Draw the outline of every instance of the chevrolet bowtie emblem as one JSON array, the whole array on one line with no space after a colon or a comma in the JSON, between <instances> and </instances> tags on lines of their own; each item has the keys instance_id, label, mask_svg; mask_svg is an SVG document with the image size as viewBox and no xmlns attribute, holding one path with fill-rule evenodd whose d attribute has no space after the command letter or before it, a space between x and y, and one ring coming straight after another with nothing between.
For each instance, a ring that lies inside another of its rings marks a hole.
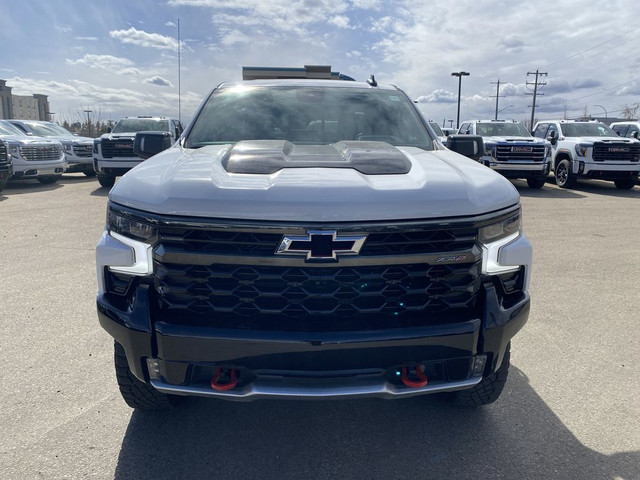
<instances>
[{"instance_id":1,"label":"chevrolet bowtie emblem","mask_svg":"<svg viewBox=\"0 0 640 480\"><path fill-rule=\"evenodd\" d=\"M357 255L365 242L367 235L351 235L341 236L334 230L308 230L306 236L284 236L275 254L293 255L296 256L304 256L307 261L337 261L338 255Z\"/></svg>"}]
</instances>

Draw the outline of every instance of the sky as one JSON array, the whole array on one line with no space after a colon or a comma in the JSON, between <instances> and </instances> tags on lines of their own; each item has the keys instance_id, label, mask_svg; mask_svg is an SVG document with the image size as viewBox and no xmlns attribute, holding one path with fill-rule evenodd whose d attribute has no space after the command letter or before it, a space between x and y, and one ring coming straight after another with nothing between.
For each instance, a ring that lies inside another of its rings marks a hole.
<instances>
[{"instance_id":1,"label":"sky","mask_svg":"<svg viewBox=\"0 0 640 480\"><path fill-rule=\"evenodd\" d=\"M242 66L295 67L323 64L363 82L373 73L380 84L395 84L408 94L428 117L440 124L456 124L459 82L451 73L465 71L471 74L462 78L460 121L495 117L497 82L501 81L498 100L499 118L530 120L535 70L541 72L535 119L572 118L584 115L616 117L626 107L640 103L640 35L637 0L543 0L531 1L509 0L404 1L360 0L116 0L24 0L20 2L1 0L2 12L0 76L17 95L47 94L55 122L84 120L89 109L93 120L116 120L127 115L162 115L179 117L187 124L206 95L220 82L241 80ZM180 49L180 76L178 66L178 44Z\"/></svg>"}]
</instances>

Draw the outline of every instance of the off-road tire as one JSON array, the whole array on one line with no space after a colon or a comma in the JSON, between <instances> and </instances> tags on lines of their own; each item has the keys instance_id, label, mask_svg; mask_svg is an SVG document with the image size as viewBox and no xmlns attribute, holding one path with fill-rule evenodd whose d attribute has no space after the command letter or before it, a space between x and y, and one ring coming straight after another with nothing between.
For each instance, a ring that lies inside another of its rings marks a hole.
<instances>
[{"instance_id":1,"label":"off-road tire","mask_svg":"<svg viewBox=\"0 0 640 480\"><path fill-rule=\"evenodd\" d=\"M159 410L168 409L176 406L180 398L175 396L162 393L158 391L150 385L140 381L133 374L129 368L124 348L118 343L114 341L114 360L117 380L122 397L129 406L136 409L147 410Z\"/></svg>"},{"instance_id":2,"label":"off-road tire","mask_svg":"<svg viewBox=\"0 0 640 480\"><path fill-rule=\"evenodd\" d=\"M37 179L41 184L46 185L52 184L58 181L60 177L59 175L57 176L52 176L38 177Z\"/></svg>"},{"instance_id":3,"label":"off-road tire","mask_svg":"<svg viewBox=\"0 0 640 480\"><path fill-rule=\"evenodd\" d=\"M614 185L615 183L616 188L623 190L629 190L633 188L636 184L638 180L638 179L634 177L635 178L622 179L618 179L614 180Z\"/></svg>"},{"instance_id":4,"label":"off-road tire","mask_svg":"<svg viewBox=\"0 0 640 480\"><path fill-rule=\"evenodd\" d=\"M105 175L98 174L97 177L98 181L102 187L109 188L113 187L115 183L115 176Z\"/></svg>"},{"instance_id":5,"label":"off-road tire","mask_svg":"<svg viewBox=\"0 0 640 480\"><path fill-rule=\"evenodd\" d=\"M508 376L508 372L510 364L510 344L508 344L501 364L494 374L484 379L473 388L456 392L453 397L453 403L458 406L475 407L491 404L497 400L502 392Z\"/></svg>"},{"instance_id":6,"label":"off-road tire","mask_svg":"<svg viewBox=\"0 0 640 480\"><path fill-rule=\"evenodd\" d=\"M530 188L535 189L539 189L543 187L545 185L546 181L546 177L529 177L531 178L527 178L527 183Z\"/></svg>"},{"instance_id":7,"label":"off-road tire","mask_svg":"<svg viewBox=\"0 0 640 480\"><path fill-rule=\"evenodd\" d=\"M571 162L567 159L563 159L556 165L555 170L555 177L556 183L559 187L564 188L571 188L575 185L576 181L575 175L573 173L571 167Z\"/></svg>"}]
</instances>

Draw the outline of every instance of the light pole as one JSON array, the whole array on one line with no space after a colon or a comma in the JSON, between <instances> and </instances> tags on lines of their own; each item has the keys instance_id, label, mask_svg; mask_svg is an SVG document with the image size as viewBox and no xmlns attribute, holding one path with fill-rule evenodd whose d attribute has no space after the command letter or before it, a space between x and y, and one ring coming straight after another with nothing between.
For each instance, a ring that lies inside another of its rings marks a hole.
<instances>
[{"instance_id":1,"label":"light pole","mask_svg":"<svg viewBox=\"0 0 640 480\"><path fill-rule=\"evenodd\" d=\"M456 125L457 123L457 128L459 128L460 112L461 90L461 81L463 76L469 76L470 74L469 72L461 71L459 72L452 72L451 75L454 76L458 77L459 83L458 93L457 108L457 118Z\"/></svg>"},{"instance_id":2,"label":"light pole","mask_svg":"<svg viewBox=\"0 0 640 480\"><path fill-rule=\"evenodd\" d=\"M88 109L83 111L87 114L87 120L88 136L91 137L91 128L90 117L90 113L92 113L92 112L93 111Z\"/></svg>"},{"instance_id":3,"label":"light pole","mask_svg":"<svg viewBox=\"0 0 640 480\"><path fill-rule=\"evenodd\" d=\"M594 106L599 107L603 109L605 113L605 118L609 117L608 116L607 111L602 105L594 104Z\"/></svg>"}]
</instances>

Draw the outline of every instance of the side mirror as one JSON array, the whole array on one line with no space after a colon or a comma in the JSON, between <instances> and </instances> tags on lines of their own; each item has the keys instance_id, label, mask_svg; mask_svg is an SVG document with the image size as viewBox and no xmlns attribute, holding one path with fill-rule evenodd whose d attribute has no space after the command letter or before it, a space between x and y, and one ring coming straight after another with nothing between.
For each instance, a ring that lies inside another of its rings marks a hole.
<instances>
[{"instance_id":1,"label":"side mirror","mask_svg":"<svg viewBox=\"0 0 640 480\"><path fill-rule=\"evenodd\" d=\"M484 145L482 137L477 135L472 135L465 134L461 135L452 135L448 136L446 145L450 150L478 161L484 154Z\"/></svg>"},{"instance_id":2,"label":"side mirror","mask_svg":"<svg viewBox=\"0 0 640 480\"><path fill-rule=\"evenodd\" d=\"M632 134L632 137L636 139L640 139L640 132L636 131L635 130Z\"/></svg>"},{"instance_id":3,"label":"side mirror","mask_svg":"<svg viewBox=\"0 0 640 480\"><path fill-rule=\"evenodd\" d=\"M557 142L556 132L555 131L551 131L548 136L547 139L552 145L555 145Z\"/></svg>"},{"instance_id":4,"label":"side mirror","mask_svg":"<svg viewBox=\"0 0 640 480\"><path fill-rule=\"evenodd\" d=\"M171 147L172 143L170 132L145 131L136 133L134 141L134 154L146 160L147 159Z\"/></svg>"},{"instance_id":5,"label":"side mirror","mask_svg":"<svg viewBox=\"0 0 640 480\"><path fill-rule=\"evenodd\" d=\"M107 129L107 133L111 133L112 129L112 127L108 127Z\"/></svg>"}]
</instances>

